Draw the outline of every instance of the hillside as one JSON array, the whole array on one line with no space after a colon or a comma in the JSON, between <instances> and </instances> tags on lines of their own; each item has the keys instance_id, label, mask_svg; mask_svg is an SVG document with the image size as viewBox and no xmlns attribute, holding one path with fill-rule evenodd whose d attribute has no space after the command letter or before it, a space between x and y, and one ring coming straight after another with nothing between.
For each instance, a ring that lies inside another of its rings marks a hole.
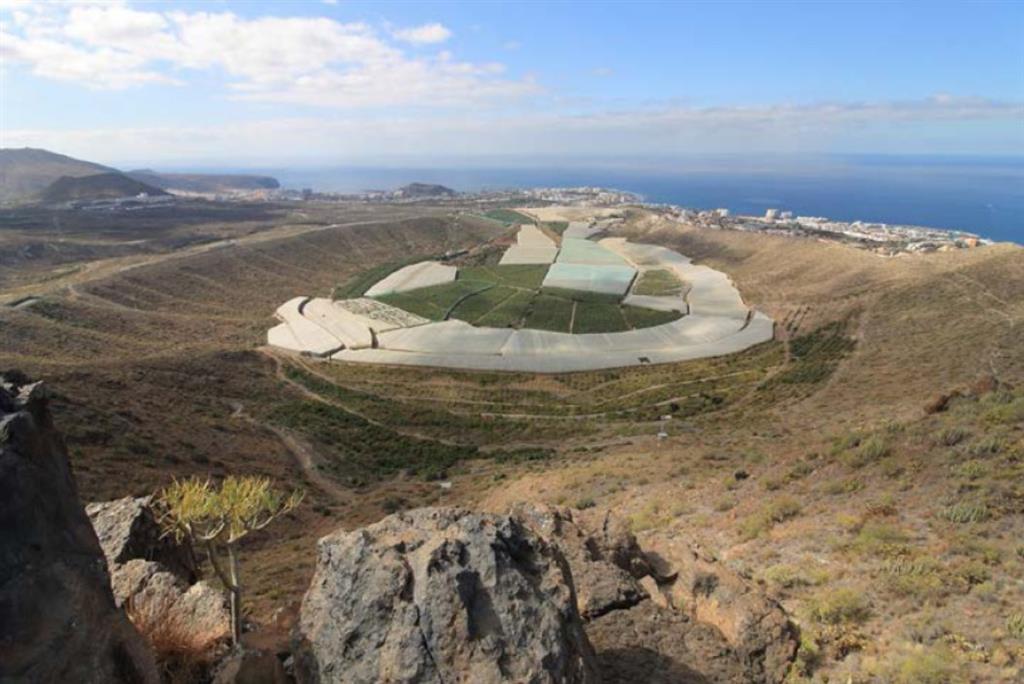
<instances>
[{"instance_id":1,"label":"hillside","mask_svg":"<svg viewBox=\"0 0 1024 684\"><path fill-rule=\"evenodd\" d=\"M39 196L44 203L57 203L77 200L117 199L145 194L152 196L169 195L165 191L128 177L118 172L110 172L76 177L64 176L59 178L47 187Z\"/></svg>"},{"instance_id":2,"label":"hillside","mask_svg":"<svg viewBox=\"0 0 1024 684\"><path fill-rule=\"evenodd\" d=\"M454 197L457 193L452 189L442 185L415 182L406 185L396 190L393 194L397 197L405 199L418 199L448 197Z\"/></svg>"},{"instance_id":3,"label":"hillside","mask_svg":"<svg viewBox=\"0 0 1024 684\"><path fill-rule=\"evenodd\" d=\"M61 177L71 178L113 172L111 168L40 149L29 148L17 149L6 148L0 150L0 201L28 200L36 196Z\"/></svg>"},{"instance_id":4,"label":"hillside","mask_svg":"<svg viewBox=\"0 0 1024 684\"><path fill-rule=\"evenodd\" d=\"M646 546L686 539L777 597L802 630L802 645L794 679L828 676L830 681L1014 681L1024 666L1024 642L1012 630L1021 622L1023 550L1024 356L1024 250L1012 245L891 259L843 246L770 235L687 229L642 210L630 213L621 234L639 242L659 242L731 276L747 302L778 320L777 339L738 355L685 363L552 376L329 364L262 348L273 309L290 296L322 295L396 261L509 240L503 224L431 205L302 205L302 211L250 204L246 214L166 215L163 226L97 223L58 231L49 215L9 230L13 253L0 297L40 297L30 305L0 308L0 364L47 378L85 500L149 493L177 476L252 473L308 489L309 498L273 539L260 537L246 548L256 623L266 625L309 584L315 539L331 530L374 522L390 512L431 504L505 510L513 501L538 501L626 515ZM44 239L69 251L79 242L81 259L25 247ZM913 679L921 667L937 676Z\"/></svg>"},{"instance_id":5,"label":"hillside","mask_svg":"<svg viewBox=\"0 0 1024 684\"><path fill-rule=\"evenodd\" d=\"M136 180L173 193L187 193L210 194L239 192L280 188L280 184L275 178L267 176L240 174L204 174L162 173L147 169L128 171L126 175Z\"/></svg>"}]
</instances>

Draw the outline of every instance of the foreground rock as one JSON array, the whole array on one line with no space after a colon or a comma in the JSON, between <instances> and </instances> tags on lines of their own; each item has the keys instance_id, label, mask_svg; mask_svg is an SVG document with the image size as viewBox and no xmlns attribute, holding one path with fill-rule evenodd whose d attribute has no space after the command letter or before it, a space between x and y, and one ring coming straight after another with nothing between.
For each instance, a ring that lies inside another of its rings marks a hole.
<instances>
[{"instance_id":1,"label":"foreground rock","mask_svg":"<svg viewBox=\"0 0 1024 684\"><path fill-rule=\"evenodd\" d=\"M559 546L570 564L581 614L587 620L586 629L597 651L604 682L676 682L699 681L728 682L782 682L798 647L795 630L779 605L722 564L699 554L685 540L669 535L651 538L649 549L643 549L624 521L607 512L581 511L538 504L521 504L512 509L548 541Z\"/></svg>"},{"instance_id":2,"label":"foreground rock","mask_svg":"<svg viewBox=\"0 0 1024 684\"><path fill-rule=\"evenodd\" d=\"M116 608L100 544L80 501L63 442L52 425L43 386L28 384L24 377L11 373L0 377L0 544L0 681L105 683L110 682L157 682L155 665L143 641L122 610Z\"/></svg>"},{"instance_id":3,"label":"foreground rock","mask_svg":"<svg viewBox=\"0 0 1024 684\"><path fill-rule=\"evenodd\" d=\"M188 547L175 542L173 538L164 535L151 505L151 497L126 497L117 500L87 504L86 509L110 566L122 564L134 559L139 559L156 562L187 582L195 580L195 565Z\"/></svg>"},{"instance_id":4,"label":"foreground rock","mask_svg":"<svg viewBox=\"0 0 1024 684\"><path fill-rule=\"evenodd\" d=\"M578 609L583 619L590 620L612 611L631 607L648 598L649 594L640 584L639 579L649 574L649 567L635 539L616 519L606 516L599 520L586 512L535 504L523 504L513 508L513 514L520 516L536 531L549 541L558 545L569 562L577 595Z\"/></svg>"},{"instance_id":5,"label":"foreground rock","mask_svg":"<svg viewBox=\"0 0 1024 684\"><path fill-rule=\"evenodd\" d=\"M320 540L316 572L303 602L296 636L295 661L298 680L308 682L576 682L597 682L594 655L577 610L572 578L561 552L514 517L478 514L456 509L422 509L392 516L355 532L337 532Z\"/></svg>"},{"instance_id":6,"label":"foreground rock","mask_svg":"<svg viewBox=\"0 0 1024 684\"><path fill-rule=\"evenodd\" d=\"M785 678L798 646L797 632L780 605L723 564L678 536L660 535L649 538L647 555L655 569L674 575L674 580L660 585L670 604L686 611L696 621L713 626L722 634L744 663L750 681L779 682Z\"/></svg>"},{"instance_id":7,"label":"foreground rock","mask_svg":"<svg viewBox=\"0 0 1024 684\"><path fill-rule=\"evenodd\" d=\"M143 624L168 634L173 630L187 640L189 648L199 653L204 652L230 636L230 615L226 594L205 581L196 582L193 558L189 548L163 535L149 497L128 498L89 504L86 509L96 530L106 557L116 604L127 608L137 624Z\"/></svg>"}]
</instances>

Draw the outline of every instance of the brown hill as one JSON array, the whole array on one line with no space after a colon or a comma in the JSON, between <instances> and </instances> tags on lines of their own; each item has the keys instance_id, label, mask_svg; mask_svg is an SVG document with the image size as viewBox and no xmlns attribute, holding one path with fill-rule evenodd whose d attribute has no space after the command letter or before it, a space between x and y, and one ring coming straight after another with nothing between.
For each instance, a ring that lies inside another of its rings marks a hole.
<instances>
[{"instance_id":1,"label":"brown hill","mask_svg":"<svg viewBox=\"0 0 1024 684\"><path fill-rule=\"evenodd\" d=\"M17 149L0 149L0 201L13 201L33 199L56 180L62 177L76 177L115 172L111 168L40 149L29 148Z\"/></svg>"},{"instance_id":2,"label":"brown hill","mask_svg":"<svg viewBox=\"0 0 1024 684\"><path fill-rule=\"evenodd\" d=\"M241 174L203 174L161 173L147 169L128 171L126 175L136 180L173 193L178 192L213 194L272 189L278 189L280 185L276 178L268 176Z\"/></svg>"},{"instance_id":3,"label":"brown hill","mask_svg":"<svg viewBox=\"0 0 1024 684\"><path fill-rule=\"evenodd\" d=\"M170 194L161 189L138 181L118 172L110 172L78 177L64 176L51 183L39 196L44 203L58 203L76 200L118 199L137 196L141 194L152 196L164 196Z\"/></svg>"},{"instance_id":4,"label":"brown hill","mask_svg":"<svg viewBox=\"0 0 1024 684\"><path fill-rule=\"evenodd\" d=\"M900 672L936 672L931 681L1015 681L1024 663L1020 632L1024 522L1024 344L1024 249L1010 245L892 259L839 245L770 235L686 229L643 212L630 215L624 231L642 241L661 242L731 275L749 303L776 317L779 339L739 355L691 363L546 377L320 363L260 349L274 307L297 294L322 294L394 259L471 247L502 235L495 223L427 206L304 205L302 215L267 205L259 218L168 216L162 235L217 241L142 253L137 231L102 234L126 250L73 263L47 254L12 262L1 297L43 296L33 304L0 308L0 366L15 366L49 379L83 493L89 500L144 494L181 475L261 474L309 489L307 501L273 538L257 538L247 547L256 621L262 623L308 585L314 539L341 524L350 527L374 521L390 511L427 504L486 506L500 510L521 499L620 511L652 547L687 538L733 571L768 587L801 622L800 672L841 681L900 681ZM107 228L58 229L48 215L21 229L69 250ZM452 483L442 488L424 474Z\"/></svg>"}]
</instances>

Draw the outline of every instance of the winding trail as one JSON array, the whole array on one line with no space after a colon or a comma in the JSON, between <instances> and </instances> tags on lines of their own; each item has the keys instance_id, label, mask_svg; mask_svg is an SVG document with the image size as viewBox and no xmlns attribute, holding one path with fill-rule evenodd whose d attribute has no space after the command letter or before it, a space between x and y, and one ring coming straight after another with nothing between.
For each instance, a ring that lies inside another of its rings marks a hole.
<instances>
[{"instance_id":1,"label":"winding trail","mask_svg":"<svg viewBox=\"0 0 1024 684\"><path fill-rule=\"evenodd\" d=\"M316 453L309 445L285 429L256 419L247 413L240 402L231 402L233 409L231 418L243 420L258 429L267 431L275 435L292 456L307 480L337 503L344 503L351 500L352 494L319 471L317 464Z\"/></svg>"}]
</instances>

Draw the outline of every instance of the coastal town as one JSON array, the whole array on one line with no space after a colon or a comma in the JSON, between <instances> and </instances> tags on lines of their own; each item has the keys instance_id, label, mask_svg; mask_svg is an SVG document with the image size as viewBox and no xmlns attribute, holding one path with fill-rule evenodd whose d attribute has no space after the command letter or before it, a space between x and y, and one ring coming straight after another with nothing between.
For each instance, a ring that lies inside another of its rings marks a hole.
<instances>
[{"instance_id":1,"label":"coastal town","mask_svg":"<svg viewBox=\"0 0 1024 684\"><path fill-rule=\"evenodd\" d=\"M657 211L679 224L710 230L732 230L845 243L883 255L890 256L980 247L993 242L967 231L865 221L843 221L825 217L795 215L790 211L770 207L760 216L734 214L727 208L701 209L646 202L642 196L631 192L594 186L480 190L476 192L457 192L442 185L414 183L394 190L372 190L356 193L323 192L306 189L265 188L212 193L207 195L192 193L188 198L222 202L413 203L422 202L462 209L469 205L481 211L502 207L544 204L589 207L621 207L640 206ZM175 201L174 195L140 196L112 199L77 200L65 203L63 208L90 211L135 211L168 206Z\"/></svg>"}]
</instances>

